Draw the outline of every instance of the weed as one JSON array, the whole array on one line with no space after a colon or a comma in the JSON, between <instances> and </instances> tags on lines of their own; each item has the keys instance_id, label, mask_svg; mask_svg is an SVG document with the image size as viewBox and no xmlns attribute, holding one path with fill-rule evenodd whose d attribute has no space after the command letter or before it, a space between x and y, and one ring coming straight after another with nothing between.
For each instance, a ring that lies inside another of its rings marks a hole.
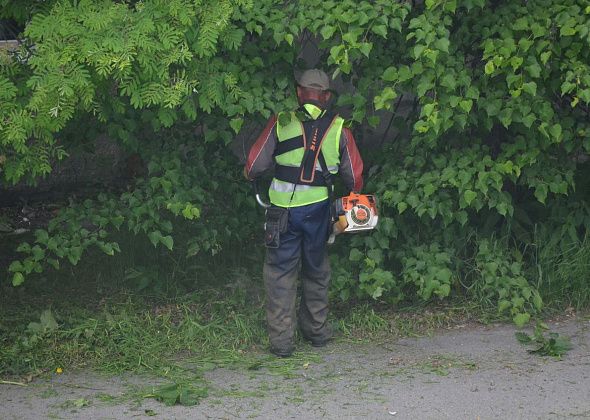
<instances>
[{"instance_id":1,"label":"weed","mask_svg":"<svg viewBox=\"0 0 590 420\"><path fill-rule=\"evenodd\" d=\"M173 383L154 387L151 393L144 395L144 398L154 398L169 406L177 404L188 406L196 405L200 399L205 398L208 394L207 388L203 386L197 387L188 383Z\"/></svg>"},{"instance_id":2,"label":"weed","mask_svg":"<svg viewBox=\"0 0 590 420\"><path fill-rule=\"evenodd\" d=\"M60 404L59 407L62 408L66 409L70 409L72 408L77 409L89 406L91 403L90 401L84 398L80 398L72 400L67 400Z\"/></svg>"},{"instance_id":3,"label":"weed","mask_svg":"<svg viewBox=\"0 0 590 420\"><path fill-rule=\"evenodd\" d=\"M515 335L520 344L533 346L534 348L528 350L530 353L542 356L551 356L557 359L561 360L562 356L573 347L568 337L560 337L558 333L549 332L547 338L544 334L543 330L548 330L548 326L540 321L536 326L533 335L529 335L523 332L516 332Z\"/></svg>"}]
</instances>

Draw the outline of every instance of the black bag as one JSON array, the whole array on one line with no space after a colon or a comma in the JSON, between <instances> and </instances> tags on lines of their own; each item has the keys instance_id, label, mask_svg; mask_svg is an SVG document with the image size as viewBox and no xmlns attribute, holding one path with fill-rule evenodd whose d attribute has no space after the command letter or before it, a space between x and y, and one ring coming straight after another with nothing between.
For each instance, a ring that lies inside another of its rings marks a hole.
<instances>
[{"instance_id":1,"label":"black bag","mask_svg":"<svg viewBox=\"0 0 590 420\"><path fill-rule=\"evenodd\" d=\"M287 232L288 220L288 216L289 212L287 208L272 206L266 210L265 231L265 244L267 248L278 248L280 245L280 234Z\"/></svg>"}]
</instances>

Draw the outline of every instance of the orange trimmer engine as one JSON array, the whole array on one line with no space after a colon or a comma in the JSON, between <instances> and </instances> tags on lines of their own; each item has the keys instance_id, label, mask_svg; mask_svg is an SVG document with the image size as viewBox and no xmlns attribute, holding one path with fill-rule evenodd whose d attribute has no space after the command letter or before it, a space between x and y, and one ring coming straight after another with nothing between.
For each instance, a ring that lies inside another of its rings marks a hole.
<instances>
[{"instance_id":1,"label":"orange trimmer engine","mask_svg":"<svg viewBox=\"0 0 590 420\"><path fill-rule=\"evenodd\" d=\"M337 218L333 226L333 234L336 235L343 232L350 233L374 229L378 221L378 216L375 195L351 193L347 196L338 199L334 201L335 211L334 213Z\"/></svg>"}]
</instances>

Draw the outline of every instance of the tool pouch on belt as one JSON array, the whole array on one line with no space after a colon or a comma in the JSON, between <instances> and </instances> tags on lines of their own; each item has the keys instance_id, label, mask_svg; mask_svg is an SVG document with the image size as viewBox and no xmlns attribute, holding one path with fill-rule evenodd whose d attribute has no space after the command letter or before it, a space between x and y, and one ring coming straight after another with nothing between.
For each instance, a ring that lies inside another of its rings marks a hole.
<instances>
[{"instance_id":1,"label":"tool pouch on belt","mask_svg":"<svg viewBox=\"0 0 590 420\"><path fill-rule=\"evenodd\" d=\"M265 244L267 248L278 248L280 245L280 234L286 232L288 224L288 209L280 207L272 206L266 210L265 231Z\"/></svg>"}]
</instances>

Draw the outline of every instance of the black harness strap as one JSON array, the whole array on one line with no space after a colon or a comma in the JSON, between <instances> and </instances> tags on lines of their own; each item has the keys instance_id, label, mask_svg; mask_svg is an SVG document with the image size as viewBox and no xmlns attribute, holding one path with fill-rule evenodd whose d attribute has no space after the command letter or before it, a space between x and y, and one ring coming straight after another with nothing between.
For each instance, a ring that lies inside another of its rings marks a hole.
<instances>
[{"instance_id":1,"label":"black harness strap","mask_svg":"<svg viewBox=\"0 0 590 420\"><path fill-rule=\"evenodd\" d=\"M331 184L326 182L331 175L327 169L326 163L321 150L321 146L330 127L333 121L336 116L332 114L327 114L316 120L306 121L302 123L304 134L293 138L278 142L274 155L275 156L294 150L305 147L304 155L302 159L300 167L293 167L276 164L274 177L279 180L292 183L298 185L323 186L328 186L331 191ZM316 162L319 162L322 170L316 170Z\"/></svg>"},{"instance_id":2,"label":"black harness strap","mask_svg":"<svg viewBox=\"0 0 590 420\"><path fill-rule=\"evenodd\" d=\"M301 171L301 167L291 167L277 164L275 167L274 177L279 180L289 182L295 184L317 186L326 186L325 180L323 176L323 172L316 170L314 176L314 181L303 184L299 179Z\"/></svg>"},{"instance_id":3,"label":"black harness strap","mask_svg":"<svg viewBox=\"0 0 590 420\"><path fill-rule=\"evenodd\" d=\"M320 154L322 144L334 118L332 115L326 115L316 120L303 122L304 136L304 142L306 146L305 152L302 160L300 178L300 183L307 184L314 182L316 172L315 167Z\"/></svg>"},{"instance_id":4,"label":"black harness strap","mask_svg":"<svg viewBox=\"0 0 590 420\"><path fill-rule=\"evenodd\" d=\"M303 148L304 144L303 135L300 135L283 141L279 141L275 149L274 156L280 155L299 148Z\"/></svg>"}]
</instances>

